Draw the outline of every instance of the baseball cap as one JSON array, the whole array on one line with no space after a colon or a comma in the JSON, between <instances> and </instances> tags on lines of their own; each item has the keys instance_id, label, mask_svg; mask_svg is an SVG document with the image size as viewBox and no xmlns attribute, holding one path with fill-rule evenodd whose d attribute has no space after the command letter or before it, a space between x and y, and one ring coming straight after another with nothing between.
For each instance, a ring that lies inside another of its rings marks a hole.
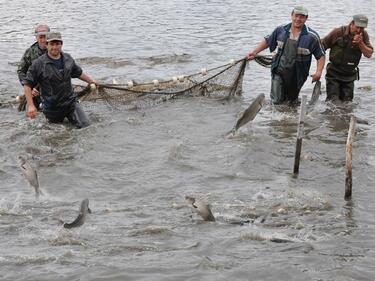
<instances>
[{"instance_id":1,"label":"baseball cap","mask_svg":"<svg viewBox=\"0 0 375 281\"><path fill-rule=\"evenodd\" d=\"M361 14L356 14L358 15L354 15L353 18L354 23L357 27L361 27L366 28L368 24L368 19L365 15Z\"/></svg>"},{"instance_id":2,"label":"baseball cap","mask_svg":"<svg viewBox=\"0 0 375 281\"><path fill-rule=\"evenodd\" d=\"M35 31L35 36L42 35L46 35L50 30L49 26L45 24L38 24L35 28L34 33Z\"/></svg>"},{"instance_id":3,"label":"baseball cap","mask_svg":"<svg viewBox=\"0 0 375 281\"><path fill-rule=\"evenodd\" d=\"M308 11L305 7L301 6L295 6L292 12L295 14L304 15L304 16L308 16Z\"/></svg>"},{"instance_id":4,"label":"baseball cap","mask_svg":"<svg viewBox=\"0 0 375 281\"><path fill-rule=\"evenodd\" d=\"M57 41L63 42L62 37L60 32L48 32L46 36L46 42Z\"/></svg>"}]
</instances>

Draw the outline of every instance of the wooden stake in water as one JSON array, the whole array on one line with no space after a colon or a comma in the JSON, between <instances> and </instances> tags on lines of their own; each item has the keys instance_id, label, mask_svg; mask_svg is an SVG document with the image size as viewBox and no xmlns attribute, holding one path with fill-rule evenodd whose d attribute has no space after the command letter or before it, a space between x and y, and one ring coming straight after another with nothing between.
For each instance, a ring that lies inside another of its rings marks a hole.
<instances>
[{"instance_id":1,"label":"wooden stake in water","mask_svg":"<svg viewBox=\"0 0 375 281\"><path fill-rule=\"evenodd\" d=\"M354 137L355 131L355 126L356 120L355 116L352 115L350 120L350 124L348 134L346 145L346 169L345 190L345 199L350 199L352 195L352 145Z\"/></svg>"},{"instance_id":2,"label":"wooden stake in water","mask_svg":"<svg viewBox=\"0 0 375 281\"><path fill-rule=\"evenodd\" d=\"M306 113L306 101L307 97L306 95L302 95L300 115L299 118L298 130L297 135L296 148L294 166L294 174L298 174L299 170L300 157L301 155L302 141L304 130L304 120Z\"/></svg>"}]
</instances>

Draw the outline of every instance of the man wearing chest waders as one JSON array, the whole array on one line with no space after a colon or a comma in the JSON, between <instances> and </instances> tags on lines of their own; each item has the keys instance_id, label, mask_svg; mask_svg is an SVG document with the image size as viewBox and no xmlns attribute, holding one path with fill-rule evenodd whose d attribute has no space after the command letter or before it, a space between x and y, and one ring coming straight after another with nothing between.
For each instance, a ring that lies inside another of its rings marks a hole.
<instances>
[{"instance_id":1,"label":"man wearing chest waders","mask_svg":"<svg viewBox=\"0 0 375 281\"><path fill-rule=\"evenodd\" d=\"M301 6L297 6L292 10L291 17L291 23L277 27L271 34L267 36L251 51L247 55L247 60L253 60L257 54L267 48L272 52L277 49L276 56L273 58L271 68L272 77L271 84L271 97L272 103L277 104L288 102L294 103L298 98L299 93L309 74L313 54L317 62L316 72L312 75L312 82L319 81L325 64L325 51L320 41L318 33L305 25L308 15L307 9Z\"/></svg>"},{"instance_id":2,"label":"man wearing chest waders","mask_svg":"<svg viewBox=\"0 0 375 281\"><path fill-rule=\"evenodd\" d=\"M348 26L344 26L333 29L327 36L322 39L323 46L327 49L330 49L329 60L326 70L326 80L327 100L331 100L352 101L354 92L354 81L358 79L359 81L359 74L358 65L363 54L365 57L370 58L373 53L373 48L370 42L368 33L364 30L367 26L368 22L368 18L364 15L358 14L359 15L354 15L352 20Z\"/></svg>"},{"instance_id":3,"label":"man wearing chest waders","mask_svg":"<svg viewBox=\"0 0 375 281\"><path fill-rule=\"evenodd\" d=\"M36 26L35 31L36 42L31 45L25 52L21 59L20 64L19 62L17 72L20 83L23 85L23 81L26 77L27 72L33 61L39 57L47 52L46 43L46 34L51 30L48 26L44 24L40 24ZM35 106L39 109L39 107L41 100L38 89L38 85L32 89L32 94ZM23 111L25 103L22 102L22 106L18 109Z\"/></svg>"},{"instance_id":4,"label":"man wearing chest waders","mask_svg":"<svg viewBox=\"0 0 375 281\"><path fill-rule=\"evenodd\" d=\"M97 84L98 83L87 75L82 70L68 53L62 52L63 41L60 32L48 32L46 38L48 52L34 61L27 73L26 77L23 81L24 87L24 91L27 101L27 106L26 115L31 118L37 117L37 110L33 101L32 94L32 89L39 84L42 101L42 110L47 119L52 123L61 123L66 118L73 124L80 128L89 126L89 120L81 108L77 101L77 96L73 91L71 82L71 78L77 78L90 84Z\"/></svg>"}]
</instances>

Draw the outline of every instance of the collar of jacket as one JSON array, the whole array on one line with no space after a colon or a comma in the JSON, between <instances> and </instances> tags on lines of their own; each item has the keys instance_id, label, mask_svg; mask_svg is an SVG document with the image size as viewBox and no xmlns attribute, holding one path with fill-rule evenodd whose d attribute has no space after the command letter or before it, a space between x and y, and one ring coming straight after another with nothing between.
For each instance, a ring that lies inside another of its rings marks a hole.
<instances>
[{"instance_id":1,"label":"collar of jacket","mask_svg":"<svg viewBox=\"0 0 375 281\"><path fill-rule=\"evenodd\" d=\"M301 31L300 35L306 35L308 34L307 27L305 24L304 25ZM285 31L289 33L290 29L291 29L292 23L290 23L284 26Z\"/></svg>"},{"instance_id":2,"label":"collar of jacket","mask_svg":"<svg viewBox=\"0 0 375 281\"><path fill-rule=\"evenodd\" d=\"M59 59L54 59L49 56L47 51L46 55L47 59L47 63L53 63L54 60L58 60ZM63 52L59 53L61 54L61 58L64 63L65 63L65 58L63 54Z\"/></svg>"},{"instance_id":3,"label":"collar of jacket","mask_svg":"<svg viewBox=\"0 0 375 281\"><path fill-rule=\"evenodd\" d=\"M44 49L40 48L39 43L38 42L34 42L31 46L31 48L36 48L43 53L46 52L47 52L47 48Z\"/></svg>"},{"instance_id":4,"label":"collar of jacket","mask_svg":"<svg viewBox=\"0 0 375 281\"><path fill-rule=\"evenodd\" d=\"M344 26L344 34L342 35L346 36L350 36L350 24L346 26Z\"/></svg>"}]
</instances>

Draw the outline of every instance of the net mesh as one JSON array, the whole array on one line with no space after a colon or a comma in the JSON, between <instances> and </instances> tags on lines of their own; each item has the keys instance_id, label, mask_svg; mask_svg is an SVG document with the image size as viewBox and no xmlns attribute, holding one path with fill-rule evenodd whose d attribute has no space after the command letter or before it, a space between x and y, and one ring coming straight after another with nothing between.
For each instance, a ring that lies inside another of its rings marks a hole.
<instances>
[{"instance_id":1,"label":"net mesh","mask_svg":"<svg viewBox=\"0 0 375 281\"><path fill-rule=\"evenodd\" d=\"M245 68L247 63L246 59L242 59L211 69L202 69L201 72L186 76L180 76L174 77L170 80L166 81L158 81L154 80L152 83L140 84L135 84L131 81L126 84L100 84L96 90L92 90L88 87L76 86L75 90L78 94L81 101L94 101L103 100L112 106L125 105L147 106L181 96L204 96L222 98L241 95L242 91L242 84Z\"/></svg>"},{"instance_id":2,"label":"net mesh","mask_svg":"<svg viewBox=\"0 0 375 281\"><path fill-rule=\"evenodd\" d=\"M95 89L91 89L90 86L75 85L74 90L81 101L89 101L94 102L99 101L103 101L110 106L115 108L122 105L129 105L132 107L141 107L156 104L174 98L184 96L202 96L218 98L229 98L232 96L238 96L242 94L242 85L245 68L247 64L246 58L235 61L233 59L230 63L209 69L202 69L201 72L186 76L178 76L166 81L159 81L155 80L151 83L139 84L130 81L126 84L101 84ZM259 64L265 67L270 67L272 60L272 56L256 56L255 61ZM25 110L26 100L24 96L20 96L19 109L21 111Z\"/></svg>"}]
</instances>

